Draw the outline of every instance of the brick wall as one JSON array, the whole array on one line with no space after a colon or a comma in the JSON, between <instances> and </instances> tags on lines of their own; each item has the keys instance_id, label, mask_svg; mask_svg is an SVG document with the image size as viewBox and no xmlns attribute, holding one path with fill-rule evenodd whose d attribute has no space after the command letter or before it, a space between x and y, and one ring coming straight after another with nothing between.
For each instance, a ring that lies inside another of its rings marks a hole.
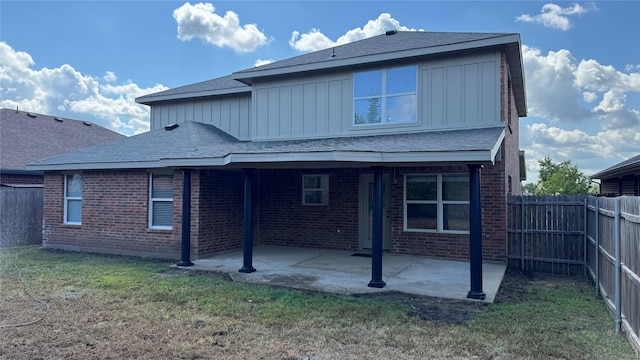
<instances>
[{"instance_id":1,"label":"brick wall","mask_svg":"<svg viewBox=\"0 0 640 360\"><path fill-rule=\"evenodd\" d=\"M43 237L43 246L47 248L165 258L180 258L180 227L176 227L172 230L149 230L148 225L148 199L149 175L145 170L134 171L82 171L83 181L82 204L82 225L67 225L63 223L64 174L58 173L47 173L45 177ZM182 178L177 173L174 177L174 221L181 216L181 189Z\"/></svg>"},{"instance_id":2,"label":"brick wall","mask_svg":"<svg viewBox=\"0 0 640 360\"><path fill-rule=\"evenodd\" d=\"M309 170L261 170L259 174L260 194L258 228L259 244L352 250L357 249L359 244L358 233L358 212L359 174L365 170L343 169L313 169ZM329 174L329 200L328 205L302 205L302 174Z\"/></svg>"},{"instance_id":3,"label":"brick wall","mask_svg":"<svg viewBox=\"0 0 640 360\"><path fill-rule=\"evenodd\" d=\"M640 176L636 175L628 175L618 178L613 178L605 179L601 180L600 190L600 194L608 196L620 196L624 195L629 196L640 196Z\"/></svg>"},{"instance_id":4,"label":"brick wall","mask_svg":"<svg viewBox=\"0 0 640 360\"><path fill-rule=\"evenodd\" d=\"M192 209L197 215L192 217L192 253L195 258L201 258L216 252L242 247L244 236L243 222L244 218L244 174L240 172L234 172L210 170L203 170L192 174Z\"/></svg>"},{"instance_id":5,"label":"brick wall","mask_svg":"<svg viewBox=\"0 0 640 360\"><path fill-rule=\"evenodd\" d=\"M0 173L0 184L43 184L43 175L34 175L14 174Z\"/></svg>"},{"instance_id":6,"label":"brick wall","mask_svg":"<svg viewBox=\"0 0 640 360\"><path fill-rule=\"evenodd\" d=\"M355 169L265 170L260 172L259 237L259 244L354 250L359 249L359 175L366 173L372 173L371 169ZM404 231L404 174L417 173L469 173L466 165L451 166L400 168L387 168L386 172L391 175L390 212L390 230L391 234L390 251L400 253L452 258L469 258L469 234L459 234ZM481 174L483 221L483 257L488 260L504 261L506 257L506 198L504 194L504 163L498 163L494 166L485 166ZM329 204L325 206L308 206L302 205L301 183L303 174L329 174Z\"/></svg>"},{"instance_id":7,"label":"brick wall","mask_svg":"<svg viewBox=\"0 0 640 360\"><path fill-rule=\"evenodd\" d=\"M505 125L505 138L502 149L503 159L505 163L505 174L504 179L506 192L515 195L521 195L520 171L519 154L519 119L513 90L508 80L508 68L505 55L506 54L502 53L501 60L501 118ZM509 183L509 175L512 179Z\"/></svg>"}]
</instances>

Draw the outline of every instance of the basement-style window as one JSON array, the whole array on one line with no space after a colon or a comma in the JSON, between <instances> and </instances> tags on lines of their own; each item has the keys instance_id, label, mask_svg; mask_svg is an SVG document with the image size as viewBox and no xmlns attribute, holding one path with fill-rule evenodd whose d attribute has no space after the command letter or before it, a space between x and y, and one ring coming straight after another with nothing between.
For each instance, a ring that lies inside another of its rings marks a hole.
<instances>
[{"instance_id":1,"label":"basement-style window","mask_svg":"<svg viewBox=\"0 0 640 360\"><path fill-rule=\"evenodd\" d=\"M328 203L329 180L327 174L322 174L320 175L303 175L302 180L302 201L303 205L327 205Z\"/></svg>"},{"instance_id":2,"label":"basement-style window","mask_svg":"<svg viewBox=\"0 0 640 360\"><path fill-rule=\"evenodd\" d=\"M354 73L354 126L412 123L417 122L417 66L412 66L401 67Z\"/></svg>"},{"instance_id":3,"label":"basement-style window","mask_svg":"<svg viewBox=\"0 0 640 360\"><path fill-rule=\"evenodd\" d=\"M172 229L173 215L173 174L155 174L151 173L149 179L149 228L156 229Z\"/></svg>"},{"instance_id":4,"label":"basement-style window","mask_svg":"<svg viewBox=\"0 0 640 360\"><path fill-rule=\"evenodd\" d=\"M82 221L82 174L77 173L65 175L64 182L64 223L67 224L80 225Z\"/></svg>"},{"instance_id":5,"label":"basement-style window","mask_svg":"<svg viewBox=\"0 0 640 360\"><path fill-rule=\"evenodd\" d=\"M468 233L469 229L469 180L468 175L456 174L413 174L405 176L405 199L404 224L405 231Z\"/></svg>"}]
</instances>

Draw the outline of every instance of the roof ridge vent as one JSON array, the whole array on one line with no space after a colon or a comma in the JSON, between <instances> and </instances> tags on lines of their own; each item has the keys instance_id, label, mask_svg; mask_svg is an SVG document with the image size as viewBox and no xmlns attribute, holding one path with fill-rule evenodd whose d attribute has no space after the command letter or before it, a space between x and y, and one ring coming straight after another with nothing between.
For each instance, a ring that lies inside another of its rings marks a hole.
<instances>
[{"instance_id":1,"label":"roof ridge vent","mask_svg":"<svg viewBox=\"0 0 640 360\"><path fill-rule=\"evenodd\" d=\"M58 122L63 122L64 120L64 119L59 117L55 117L54 120Z\"/></svg>"},{"instance_id":2,"label":"roof ridge vent","mask_svg":"<svg viewBox=\"0 0 640 360\"><path fill-rule=\"evenodd\" d=\"M179 127L179 124L175 123L173 124L171 124L164 127L164 128L166 131L170 131L175 129Z\"/></svg>"},{"instance_id":3,"label":"roof ridge vent","mask_svg":"<svg viewBox=\"0 0 640 360\"><path fill-rule=\"evenodd\" d=\"M389 30L385 32L385 35L388 36L396 34L399 31L395 30Z\"/></svg>"},{"instance_id":4,"label":"roof ridge vent","mask_svg":"<svg viewBox=\"0 0 640 360\"><path fill-rule=\"evenodd\" d=\"M37 116L36 114L31 113L27 113L27 116L34 118L38 117Z\"/></svg>"}]
</instances>

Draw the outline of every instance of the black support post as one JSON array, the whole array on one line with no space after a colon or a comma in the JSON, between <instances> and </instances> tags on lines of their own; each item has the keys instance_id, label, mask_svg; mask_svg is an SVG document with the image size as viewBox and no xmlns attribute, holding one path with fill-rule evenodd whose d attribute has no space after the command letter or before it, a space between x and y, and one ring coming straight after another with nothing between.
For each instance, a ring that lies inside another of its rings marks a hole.
<instances>
[{"instance_id":1,"label":"black support post","mask_svg":"<svg viewBox=\"0 0 640 360\"><path fill-rule=\"evenodd\" d=\"M468 165L469 169L470 191L470 275L471 289L468 293L467 298L481 300L485 299L486 295L482 290L482 279L483 275L482 264L482 232L481 201L480 178L480 173L481 165L474 164Z\"/></svg>"},{"instance_id":2,"label":"black support post","mask_svg":"<svg viewBox=\"0 0 640 360\"><path fill-rule=\"evenodd\" d=\"M244 169L245 176L244 199L244 235L243 258L243 267L238 271L244 273L251 273L257 271L252 265L253 235L252 208L252 187L253 169Z\"/></svg>"},{"instance_id":3,"label":"black support post","mask_svg":"<svg viewBox=\"0 0 640 360\"><path fill-rule=\"evenodd\" d=\"M382 261L383 229L383 167L373 167L374 173L374 187L372 237L372 279L368 285L369 287L382 288L387 284L382 280Z\"/></svg>"},{"instance_id":4,"label":"black support post","mask_svg":"<svg viewBox=\"0 0 640 360\"><path fill-rule=\"evenodd\" d=\"M181 256L181 260L176 266L192 266L193 264L190 260L190 235L191 215L190 217L191 209L191 169L183 169L183 185L182 208L182 233Z\"/></svg>"}]
</instances>

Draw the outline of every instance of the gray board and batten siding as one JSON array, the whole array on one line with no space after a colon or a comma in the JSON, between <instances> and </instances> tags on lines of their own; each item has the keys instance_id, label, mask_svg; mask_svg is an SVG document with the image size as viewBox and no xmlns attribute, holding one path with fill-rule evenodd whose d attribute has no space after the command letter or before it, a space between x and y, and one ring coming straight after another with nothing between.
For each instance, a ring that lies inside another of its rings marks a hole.
<instances>
[{"instance_id":1,"label":"gray board and batten siding","mask_svg":"<svg viewBox=\"0 0 640 360\"><path fill-rule=\"evenodd\" d=\"M194 98L173 102L156 103L151 106L151 129L159 129L168 124L195 121L213 125L240 140L275 140L320 138L461 129L480 128L500 125L500 52L490 51L484 54L419 62L408 62L401 65L417 65L417 78L418 114L416 123L360 126L353 126L353 78L354 70L304 77L299 76L273 81L254 81L251 91L220 96ZM367 70L383 68L379 66Z\"/></svg>"}]
</instances>

